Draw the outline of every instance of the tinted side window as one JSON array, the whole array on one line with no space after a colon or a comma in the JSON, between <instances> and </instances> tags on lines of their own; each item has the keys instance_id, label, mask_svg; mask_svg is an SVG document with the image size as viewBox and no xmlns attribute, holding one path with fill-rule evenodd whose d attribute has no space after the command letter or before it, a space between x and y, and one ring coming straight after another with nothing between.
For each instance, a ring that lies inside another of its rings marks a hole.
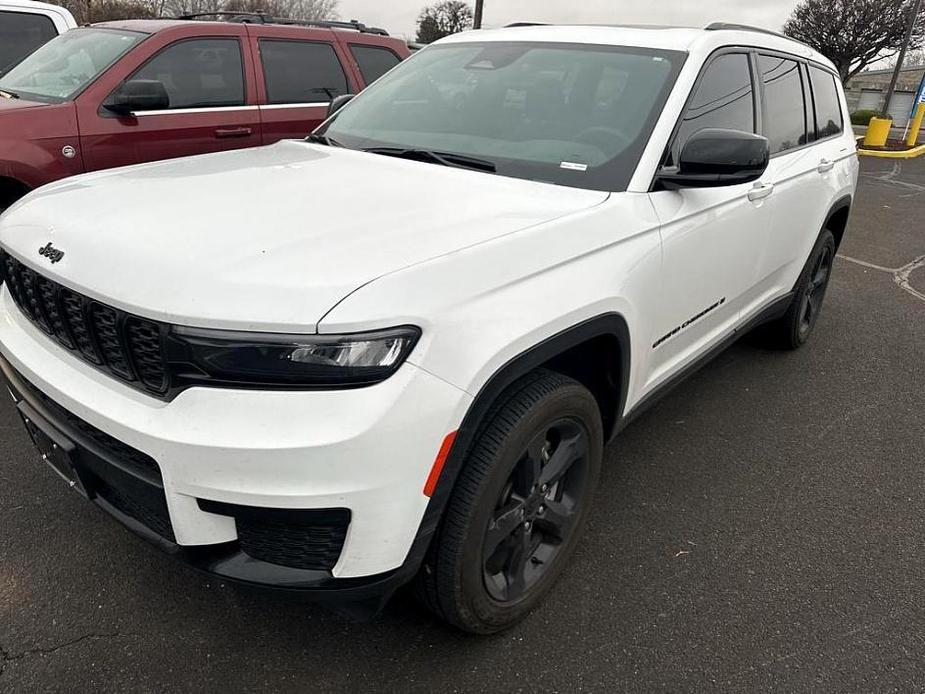
<instances>
[{"instance_id":1,"label":"tinted side window","mask_svg":"<svg viewBox=\"0 0 925 694\"><path fill-rule=\"evenodd\" d=\"M769 140L771 154L777 154L807 143L805 115L804 93L798 62L772 56L761 55L758 60L764 88L765 117L764 134Z\"/></svg>"},{"instance_id":2,"label":"tinted side window","mask_svg":"<svg viewBox=\"0 0 925 694\"><path fill-rule=\"evenodd\" d=\"M690 101L682 120L676 141L675 155L691 135L705 128L720 128L755 132L755 120L754 101L749 60L746 54L732 53L720 56L710 63Z\"/></svg>"},{"instance_id":3,"label":"tinted side window","mask_svg":"<svg viewBox=\"0 0 925 694\"><path fill-rule=\"evenodd\" d=\"M34 14L0 11L0 71L11 67L44 43L56 36L57 32L51 19L47 16Z\"/></svg>"},{"instance_id":4,"label":"tinted side window","mask_svg":"<svg viewBox=\"0 0 925 694\"><path fill-rule=\"evenodd\" d=\"M242 58L239 40L232 38L216 38L181 41L166 48L138 70L130 79L158 80L163 83L169 96L171 109L184 108L232 106L245 105L245 95Z\"/></svg>"},{"instance_id":5,"label":"tinted side window","mask_svg":"<svg viewBox=\"0 0 925 694\"><path fill-rule=\"evenodd\" d=\"M350 49L359 67L364 80L368 85L390 70L400 62L400 58L390 50L385 48L372 46L351 45Z\"/></svg>"},{"instance_id":6,"label":"tinted side window","mask_svg":"<svg viewBox=\"0 0 925 694\"><path fill-rule=\"evenodd\" d=\"M267 92L267 102L273 104L327 102L335 95L348 93L347 77L331 44L315 42L261 39L259 43Z\"/></svg>"},{"instance_id":7,"label":"tinted side window","mask_svg":"<svg viewBox=\"0 0 925 694\"><path fill-rule=\"evenodd\" d=\"M822 138L840 134L843 129L843 119L841 105L834 76L826 71L810 66L810 73L815 103L816 127L818 137Z\"/></svg>"}]
</instances>

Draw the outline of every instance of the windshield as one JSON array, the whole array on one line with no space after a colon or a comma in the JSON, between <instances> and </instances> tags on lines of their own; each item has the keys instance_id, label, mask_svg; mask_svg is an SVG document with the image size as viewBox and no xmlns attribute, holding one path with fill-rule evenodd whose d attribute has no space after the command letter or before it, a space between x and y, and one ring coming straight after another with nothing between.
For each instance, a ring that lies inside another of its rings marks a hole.
<instances>
[{"instance_id":1,"label":"windshield","mask_svg":"<svg viewBox=\"0 0 925 694\"><path fill-rule=\"evenodd\" d=\"M68 100L74 97L114 62L145 37L142 33L95 28L82 28L68 31L42 46L0 77L0 90L23 98L54 103Z\"/></svg>"},{"instance_id":2,"label":"windshield","mask_svg":"<svg viewBox=\"0 0 925 694\"><path fill-rule=\"evenodd\" d=\"M463 156L420 159L453 165L467 165L507 176L544 181L575 187L608 191L624 191L683 62L684 53L638 48L550 43L486 42L437 45L424 50L391 71L341 110L318 134L327 137L326 142L356 149L388 148L393 155L409 149Z\"/></svg>"}]
</instances>

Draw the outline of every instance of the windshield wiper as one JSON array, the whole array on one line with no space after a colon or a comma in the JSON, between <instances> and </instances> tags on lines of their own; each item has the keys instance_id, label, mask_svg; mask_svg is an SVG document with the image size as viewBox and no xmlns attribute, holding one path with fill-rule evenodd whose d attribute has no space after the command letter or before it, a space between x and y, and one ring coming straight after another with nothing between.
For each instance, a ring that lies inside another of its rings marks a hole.
<instances>
[{"instance_id":1,"label":"windshield wiper","mask_svg":"<svg viewBox=\"0 0 925 694\"><path fill-rule=\"evenodd\" d=\"M0 96L10 99L18 99L21 97L17 93L7 90L0 89Z\"/></svg>"},{"instance_id":2,"label":"windshield wiper","mask_svg":"<svg viewBox=\"0 0 925 694\"><path fill-rule=\"evenodd\" d=\"M492 173L496 172L496 166L493 162L486 160L459 154L412 148L384 147L365 148L363 151L376 154L432 163L451 167L472 169Z\"/></svg>"},{"instance_id":3,"label":"windshield wiper","mask_svg":"<svg viewBox=\"0 0 925 694\"><path fill-rule=\"evenodd\" d=\"M328 146L337 147L343 147L343 145L336 140L325 135L312 133L305 138L309 142L316 143Z\"/></svg>"}]
</instances>

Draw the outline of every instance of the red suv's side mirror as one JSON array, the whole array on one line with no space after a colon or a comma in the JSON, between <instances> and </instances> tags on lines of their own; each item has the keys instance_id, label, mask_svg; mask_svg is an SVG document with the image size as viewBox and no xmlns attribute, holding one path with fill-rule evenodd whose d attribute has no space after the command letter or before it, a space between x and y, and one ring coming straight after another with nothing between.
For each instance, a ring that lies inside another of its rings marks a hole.
<instances>
[{"instance_id":1,"label":"red suv's side mirror","mask_svg":"<svg viewBox=\"0 0 925 694\"><path fill-rule=\"evenodd\" d=\"M137 111L145 111L165 109L169 108L170 102L169 96L163 83L158 80L131 80L123 83L114 91L105 105L106 109L121 115L129 115Z\"/></svg>"}]
</instances>

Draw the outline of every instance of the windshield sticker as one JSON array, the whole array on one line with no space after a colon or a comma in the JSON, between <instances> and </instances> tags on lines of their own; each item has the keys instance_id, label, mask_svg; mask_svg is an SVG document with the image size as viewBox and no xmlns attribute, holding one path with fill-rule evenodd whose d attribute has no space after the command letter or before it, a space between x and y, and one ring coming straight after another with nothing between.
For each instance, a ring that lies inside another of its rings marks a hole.
<instances>
[{"instance_id":1,"label":"windshield sticker","mask_svg":"<svg viewBox=\"0 0 925 694\"><path fill-rule=\"evenodd\" d=\"M588 165L586 164L564 161L560 163L560 168L563 169L582 172L587 171Z\"/></svg>"}]
</instances>

